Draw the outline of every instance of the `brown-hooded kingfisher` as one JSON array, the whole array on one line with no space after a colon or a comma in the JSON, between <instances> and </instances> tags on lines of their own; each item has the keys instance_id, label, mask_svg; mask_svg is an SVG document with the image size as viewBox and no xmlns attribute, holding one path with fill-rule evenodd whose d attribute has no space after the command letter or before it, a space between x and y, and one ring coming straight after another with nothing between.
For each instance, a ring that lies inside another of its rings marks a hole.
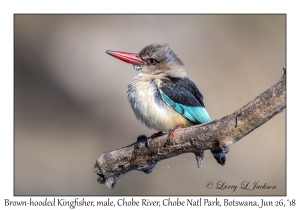
<instances>
[{"instance_id":1,"label":"brown-hooded kingfisher","mask_svg":"<svg viewBox=\"0 0 300 210\"><path fill-rule=\"evenodd\" d=\"M132 64L137 73L128 86L127 96L135 116L139 120L149 128L160 132L154 134L148 139L148 143L152 139L166 132L170 132L169 138L174 137L174 133L179 129L197 124L202 124L210 122L211 120L203 102L203 96L196 86L187 76L187 72L183 63L170 48L168 44L152 44L143 48L139 54L124 52L107 50L106 53L125 62ZM226 159L220 159L221 163L217 160L220 164L225 165Z\"/></svg>"}]
</instances>

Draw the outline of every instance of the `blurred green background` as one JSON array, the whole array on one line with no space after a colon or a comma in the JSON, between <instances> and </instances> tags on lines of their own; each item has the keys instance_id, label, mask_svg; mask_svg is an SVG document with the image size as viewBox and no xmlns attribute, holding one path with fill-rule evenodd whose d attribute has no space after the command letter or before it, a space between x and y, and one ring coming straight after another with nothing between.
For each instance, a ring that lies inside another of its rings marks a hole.
<instances>
[{"instance_id":1,"label":"blurred green background","mask_svg":"<svg viewBox=\"0 0 300 210\"><path fill-rule=\"evenodd\" d=\"M212 119L218 119L237 110L280 79L283 73L282 68L286 63L286 15L14 15L14 22L14 155L14 195L286 195L286 165L285 110L232 146L225 167L217 164L210 152L206 150L203 167L198 169L193 154L185 154L159 163L151 174L147 175L142 172L133 171L120 178L114 190L108 189L97 182L97 176L93 171L94 164L99 155L106 151L111 151L132 143L141 134L150 135L157 131L148 129L136 120L127 100L127 85L135 74L132 66L113 58L105 53L106 49L138 53L144 46L154 43L168 43L185 65L189 76L203 93L206 107ZM251 191L239 189L243 181L266 183L277 188L270 190L255 190ZM238 185L237 191L227 190L207 189L205 184L210 181L215 184L221 180L228 185Z\"/></svg>"}]
</instances>

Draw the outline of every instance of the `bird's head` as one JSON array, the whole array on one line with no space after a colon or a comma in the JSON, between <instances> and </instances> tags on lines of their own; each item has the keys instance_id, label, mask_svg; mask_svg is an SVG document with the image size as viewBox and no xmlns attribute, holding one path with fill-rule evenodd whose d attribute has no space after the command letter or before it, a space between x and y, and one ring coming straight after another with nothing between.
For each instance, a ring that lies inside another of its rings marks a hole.
<instances>
[{"instance_id":1,"label":"bird's head","mask_svg":"<svg viewBox=\"0 0 300 210\"><path fill-rule=\"evenodd\" d=\"M139 54L124 52L107 50L106 53L125 62L132 64L135 70L140 71L144 74L157 75L162 74L174 76L179 77L185 77L187 73L184 65L180 59L176 55L169 46L168 44L160 45L162 44L152 44L145 47L141 50Z\"/></svg>"}]
</instances>

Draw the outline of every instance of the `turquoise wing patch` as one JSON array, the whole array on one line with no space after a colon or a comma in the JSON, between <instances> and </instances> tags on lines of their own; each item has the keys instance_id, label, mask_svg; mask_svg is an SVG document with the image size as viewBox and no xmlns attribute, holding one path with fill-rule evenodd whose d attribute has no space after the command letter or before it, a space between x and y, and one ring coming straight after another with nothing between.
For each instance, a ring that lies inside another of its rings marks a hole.
<instances>
[{"instance_id":1,"label":"turquoise wing patch","mask_svg":"<svg viewBox=\"0 0 300 210\"><path fill-rule=\"evenodd\" d=\"M160 92L162 97L165 102L177 112L189 120L195 123L201 123L201 124L210 122L211 120L208 113L205 108L206 107L198 106L196 107L188 106L178 103L175 102L171 99L165 93L161 92Z\"/></svg>"}]
</instances>

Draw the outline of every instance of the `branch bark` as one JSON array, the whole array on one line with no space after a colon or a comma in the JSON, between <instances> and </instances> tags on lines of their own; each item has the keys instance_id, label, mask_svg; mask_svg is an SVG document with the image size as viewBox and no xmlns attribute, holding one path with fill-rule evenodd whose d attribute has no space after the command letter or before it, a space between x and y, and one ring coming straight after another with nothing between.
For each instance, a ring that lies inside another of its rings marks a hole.
<instances>
[{"instance_id":1,"label":"branch bark","mask_svg":"<svg viewBox=\"0 0 300 210\"><path fill-rule=\"evenodd\" d=\"M204 150L211 150L218 162L223 166L226 160L225 155L229 150L229 147L255 129L269 120L278 113L282 112L286 105L286 70L284 67L284 73L280 80L274 85L259 95L253 100L243 107L231 114L219 119L206 124L192 126L184 129L178 130L168 145L165 144L168 140L167 134L156 138L151 141L151 145L147 147L147 137L143 135L139 136L136 142L117 150L103 153L97 160L93 171L99 176L97 182L104 184L109 188L114 188L119 177L132 170L137 170L145 172L147 174L151 173L157 162L169 158L185 153L195 153L198 167L202 167L203 154Z\"/></svg>"}]
</instances>

